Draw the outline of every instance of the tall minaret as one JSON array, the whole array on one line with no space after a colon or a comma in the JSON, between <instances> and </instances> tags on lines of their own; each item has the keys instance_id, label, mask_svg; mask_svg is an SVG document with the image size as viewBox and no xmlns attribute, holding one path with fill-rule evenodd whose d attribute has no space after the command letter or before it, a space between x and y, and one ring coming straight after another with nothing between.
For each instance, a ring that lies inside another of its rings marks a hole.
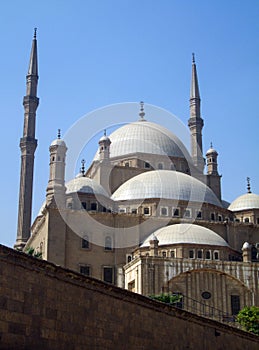
<instances>
[{"instance_id":1,"label":"tall minaret","mask_svg":"<svg viewBox=\"0 0 259 350\"><path fill-rule=\"evenodd\" d=\"M35 27L31 51L28 73L26 77L26 95L23 100L24 112L24 121L23 136L20 140L21 158L20 187L19 198L18 221L17 236L15 248L22 249L26 243L30 236L32 201L33 180L34 162L34 155L37 145L37 141L35 138L35 127L36 111L39 103L39 99L37 96L38 74L37 45L36 32L36 28Z\"/></svg>"},{"instance_id":2,"label":"tall minaret","mask_svg":"<svg viewBox=\"0 0 259 350\"><path fill-rule=\"evenodd\" d=\"M195 57L193 53L192 64L192 77L191 81L190 100L190 117L188 121L188 125L191 133L191 151L194 164L201 172L203 172L204 166L204 159L202 153L203 150L202 145L202 130L204 123L202 117L201 119L200 106L201 101L200 97L198 81L195 59Z\"/></svg>"}]
</instances>

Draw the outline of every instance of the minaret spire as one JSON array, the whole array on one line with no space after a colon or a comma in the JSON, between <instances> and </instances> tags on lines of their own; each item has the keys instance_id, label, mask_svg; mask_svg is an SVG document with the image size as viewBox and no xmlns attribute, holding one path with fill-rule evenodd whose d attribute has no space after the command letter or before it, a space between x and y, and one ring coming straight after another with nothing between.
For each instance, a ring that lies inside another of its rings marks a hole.
<instances>
[{"instance_id":1,"label":"minaret spire","mask_svg":"<svg viewBox=\"0 0 259 350\"><path fill-rule=\"evenodd\" d=\"M251 186L250 181L250 177L247 177L247 193L251 193Z\"/></svg>"},{"instance_id":2,"label":"minaret spire","mask_svg":"<svg viewBox=\"0 0 259 350\"><path fill-rule=\"evenodd\" d=\"M34 155L37 145L37 141L35 138L35 127L36 111L39 103L39 99L37 96L38 74L37 42L36 34L36 30L35 28L32 44L28 73L26 77L26 95L23 100L24 112L24 121L23 136L20 140L21 158L20 186L19 199L18 220L17 237L15 247L18 249L22 249L30 236L32 200L33 180L34 160Z\"/></svg>"},{"instance_id":3,"label":"minaret spire","mask_svg":"<svg viewBox=\"0 0 259 350\"><path fill-rule=\"evenodd\" d=\"M200 106L201 102L199 88L197 72L194 52L192 55L192 75L191 79L190 100L190 117L188 123L189 128L191 133L191 149L193 161L195 166L202 172L204 168L204 159L202 154L203 150L202 143L202 130L204 123L201 117Z\"/></svg>"}]
</instances>

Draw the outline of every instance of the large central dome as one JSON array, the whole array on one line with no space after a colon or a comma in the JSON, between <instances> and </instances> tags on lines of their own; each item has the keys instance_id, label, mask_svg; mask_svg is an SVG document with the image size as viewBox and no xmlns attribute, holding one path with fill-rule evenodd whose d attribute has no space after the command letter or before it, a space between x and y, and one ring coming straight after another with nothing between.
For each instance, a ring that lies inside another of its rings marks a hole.
<instances>
[{"instance_id":1,"label":"large central dome","mask_svg":"<svg viewBox=\"0 0 259 350\"><path fill-rule=\"evenodd\" d=\"M157 124L143 120L134 122L121 127L112 133L109 137L111 141L110 150L110 158L114 158L139 153L158 155L163 155L167 156L185 158L189 156L188 152L182 143L175 135L165 128ZM98 160L98 152L94 158Z\"/></svg>"},{"instance_id":2,"label":"large central dome","mask_svg":"<svg viewBox=\"0 0 259 350\"><path fill-rule=\"evenodd\" d=\"M127 181L118 188L113 194L111 198L116 201L135 200L152 198L156 198L174 200L179 200L203 203L209 203L217 206L222 207L221 203L211 189L203 183L195 178L180 172L168 170L156 170L154 171L149 171L136 176Z\"/></svg>"}]
</instances>

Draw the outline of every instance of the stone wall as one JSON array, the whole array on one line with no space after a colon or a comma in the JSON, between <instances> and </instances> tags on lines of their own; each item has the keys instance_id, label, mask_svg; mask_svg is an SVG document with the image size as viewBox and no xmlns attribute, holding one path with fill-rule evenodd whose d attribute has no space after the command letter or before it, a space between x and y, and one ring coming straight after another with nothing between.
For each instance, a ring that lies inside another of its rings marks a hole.
<instances>
[{"instance_id":1,"label":"stone wall","mask_svg":"<svg viewBox=\"0 0 259 350\"><path fill-rule=\"evenodd\" d=\"M227 349L258 349L259 343L259 337L250 334L217 322L202 318L182 310L175 309L161 303L156 302L142 296L84 276L42 260L33 258L0 245L0 349L70 349L98 349L102 350L111 349L175 349L204 349L208 350Z\"/></svg>"}]
</instances>

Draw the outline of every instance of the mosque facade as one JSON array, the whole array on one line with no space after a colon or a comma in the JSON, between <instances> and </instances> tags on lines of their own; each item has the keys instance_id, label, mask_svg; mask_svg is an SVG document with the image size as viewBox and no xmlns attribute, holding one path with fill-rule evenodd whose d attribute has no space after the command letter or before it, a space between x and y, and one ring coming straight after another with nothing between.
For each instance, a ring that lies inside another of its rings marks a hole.
<instances>
[{"instance_id":1,"label":"mosque facade","mask_svg":"<svg viewBox=\"0 0 259 350\"><path fill-rule=\"evenodd\" d=\"M20 142L21 154L21 166L18 227L15 248L26 251L31 247L45 259L59 265L147 296L162 293L172 293L180 296L178 306L201 315L222 320L233 317L246 305L259 305L258 269L259 265L259 195L252 193L249 179L247 192L228 204L221 196L221 176L218 172L218 152L211 146L203 157L202 130L204 122L201 116L201 105L196 65L194 55L192 62L189 127L191 140L191 149L190 153L176 135L161 125L148 121L143 102L140 103L139 115L134 122L120 127L109 135L105 132L96 146L97 152L89 168L85 169L84 160L78 176L65 183L67 146L60 133L50 146L49 178L45 200L39 213L31 226L31 215L33 184L34 155L37 145L35 137L35 119L39 99L37 95L38 73L37 42L36 31L33 40L28 73L26 95L24 99L24 131Z\"/></svg>"}]
</instances>

